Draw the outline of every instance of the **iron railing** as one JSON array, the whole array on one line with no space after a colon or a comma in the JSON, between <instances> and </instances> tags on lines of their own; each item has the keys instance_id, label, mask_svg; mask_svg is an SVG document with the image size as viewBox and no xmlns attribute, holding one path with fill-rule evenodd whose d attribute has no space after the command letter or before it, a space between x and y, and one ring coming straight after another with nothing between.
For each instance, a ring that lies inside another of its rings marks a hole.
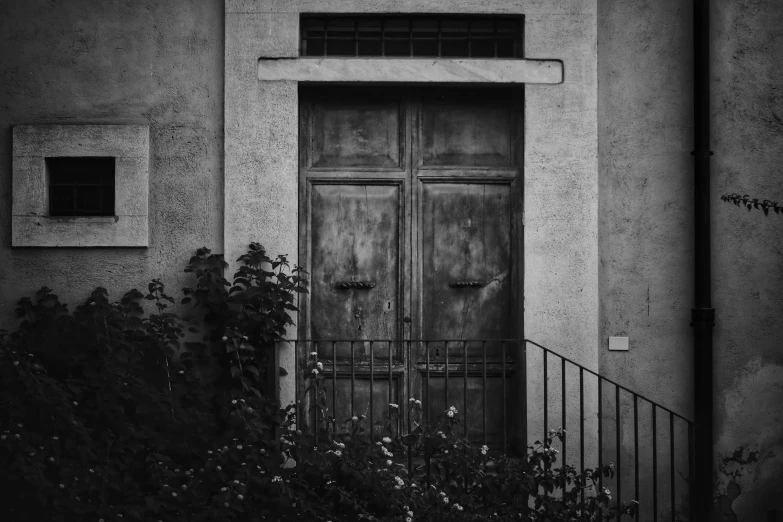
<instances>
[{"instance_id":1,"label":"iron railing","mask_svg":"<svg viewBox=\"0 0 783 522\"><path fill-rule=\"evenodd\" d=\"M639 501L638 520L686 520L693 474L693 422L676 412L588 368L531 340L500 340L306 340L284 341L280 344L295 348L297 356L296 396L302 428L318 436L315 426L331 423L336 433L341 419L364 413L369 423L371 439L381 438L374 425L386 412L391 420L393 404L407 405L411 399L421 400L425 421L452 406L461 406L462 428L465 437L505 453L522 453L533 439L545 440L554 425L567 432L560 444L560 465L570 464L580 471L613 462L615 470L614 478L602 478L599 487L608 487L618 502ZM319 408L313 405L319 389L303 386L317 362L321 362L322 393L327 400L328 419L319 418ZM413 427L409 408L403 408L395 423L386 426L394 435L410 432ZM412 474L415 456L408 453L408 467Z\"/></svg>"}]
</instances>

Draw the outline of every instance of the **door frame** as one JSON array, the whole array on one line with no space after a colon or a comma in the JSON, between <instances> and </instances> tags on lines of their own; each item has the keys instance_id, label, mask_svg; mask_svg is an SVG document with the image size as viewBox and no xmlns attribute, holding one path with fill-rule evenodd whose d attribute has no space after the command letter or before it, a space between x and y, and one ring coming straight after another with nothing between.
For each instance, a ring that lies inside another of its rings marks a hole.
<instances>
[{"instance_id":1,"label":"door frame","mask_svg":"<svg viewBox=\"0 0 783 522\"><path fill-rule=\"evenodd\" d=\"M472 167L469 174L454 176L460 166L424 166L419 153L421 141L422 92L433 92L433 88L423 88L409 84L388 88L381 86L362 86L359 101L350 104L355 107L365 97L380 100L391 93L399 104L399 167L318 167L313 170L310 154L313 123L313 103L323 100L340 104L342 100L357 100L356 85L321 85L305 85L299 90L298 189L298 252L300 263L312 267L311 234L309 204L311 186L317 184L341 184L348 179L365 184L399 186L401 198L398 229L403 233L398 250L400 275L398 279L399 317L412 317L411 323L398 322L398 340L421 339L423 328L421 267L420 263L422 234L418 233L420 228L421 200L416 183L448 183L457 180L486 184L508 185L511 190L511 275L512 309L510 313L513 332L508 339L524 339L524 222L524 85L506 86L510 103L515 113L512 147L512 167ZM526 360L523 343L509 350L505 355L512 360L509 366L499 358L485 374L490 377L505 375L510 387L504 418L509 421L507 432L510 447L519 452L526 447L527 415L513 415L526 400L525 366ZM389 380L401 369L403 376L399 383L398 394L404 394L403 387L429 402L429 384L427 394L418 367L421 363L420 353L406 353L405 346L401 344L400 353L401 368L388 367ZM311 294L307 293L300 302L297 326L298 340L312 340L308 315L311 307ZM307 354L310 349L299 346L295 355L296 390L303 390L303 369L307 367ZM350 176L351 172L360 173L377 172L388 176L375 178ZM496 90L498 86L462 87L467 92ZM468 370L466 365L463 375L477 377L476 368ZM444 370L434 370L427 373L434 378L444 374ZM345 369L337 369L335 375L345 375ZM482 177L479 172L492 172L492 176ZM308 403L305 397L301 406L306 409ZM385 369L376 371L385 378ZM503 373L498 366L508 366ZM413 361L408 360L408 355L415 356ZM447 374L457 376L452 369Z\"/></svg>"}]
</instances>

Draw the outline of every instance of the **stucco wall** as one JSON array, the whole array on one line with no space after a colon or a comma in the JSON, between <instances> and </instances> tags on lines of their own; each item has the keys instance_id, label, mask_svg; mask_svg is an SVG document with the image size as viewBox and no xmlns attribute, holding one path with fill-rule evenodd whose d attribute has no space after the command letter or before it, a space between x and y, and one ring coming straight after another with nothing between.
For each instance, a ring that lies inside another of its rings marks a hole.
<instances>
[{"instance_id":1,"label":"stucco wall","mask_svg":"<svg viewBox=\"0 0 783 522\"><path fill-rule=\"evenodd\" d=\"M747 465L737 481L741 491L731 507L739 521L764 520L768 510L777 510L775 520L783 519L783 380L783 216L773 214L767 218L759 211L750 212L716 200L723 193L736 193L783 201L783 71L783 4L775 0L715 0L712 19L714 38L712 80L714 173L713 178L713 300L716 311L715 346L715 423L716 451L719 457L725 457L741 446L758 453L758 462ZM721 487L724 494L727 478L721 475Z\"/></svg>"},{"instance_id":2,"label":"stucco wall","mask_svg":"<svg viewBox=\"0 0 783 522\"><path fill-rule=\"evenodd\" d=\"M65 301L76 305L97 285L106 286L115 296L134 287L144 289L151 278L161 277L175 296L184 283L183 267L196 248L203 246L222 251L223 35L223 2L175 0L71 1L16 0L0 3L0 295L0 323L8 324L16 300L47 284ZM11 248L11 127L20 124L81 124L144 124L150 128L149 248Z\"/></svg>"},{"instance_id":3,"label":"stucco wall","mask_svg":"<svg viewBox=\"0 0 783 522\"><path fill-rule=\"evenodd\" d=\"M689 321L693 304L692 131L692 16L690 3L673 0L599 1L599 221L601 331L600 372L692 418L692 368L693 339ZM716 310L715 347L715 419L716 453L726 456L742 445L759 453L759 462L746 465L728 464L728 471L743 468L740 496L727 504L734 513L722 520L764 520L768 510L779 508L783 481L783 426L781 414L783 371L783 297L783 217L744 211L721 202L718 197L726 191L783 200L783 183L778 171L783 155L781 74L783 6L775 1L713 0L712 148L715 152L712 167L713 306ZM628 353L606 351L606 338L611 335L629 335L631 345ZM624 423L623 456L632 458L631 428ZM720 474L723 494L728 479Z\"/></svg>"}]
</instances>

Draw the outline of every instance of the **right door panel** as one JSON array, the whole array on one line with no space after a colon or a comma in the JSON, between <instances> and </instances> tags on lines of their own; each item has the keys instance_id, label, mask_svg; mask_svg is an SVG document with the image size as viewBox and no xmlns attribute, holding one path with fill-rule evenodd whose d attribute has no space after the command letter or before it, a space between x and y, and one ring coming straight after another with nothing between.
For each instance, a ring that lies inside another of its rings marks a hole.
<instances>
[{"instance_id":1,"label":"right door panel","mask_svg":"<svg viewBox=\"0 0 783 522\"><path fill-rule=\"evenodd\" d=\"M512 270L512 219L511 184L449 181L444 183L421 183L421 214L420 219L422 284L421 288L422 310L422 333L424 339L507 339L512 332L511 315L514 309L511 290Z\"/></svg>"}]
</instances>

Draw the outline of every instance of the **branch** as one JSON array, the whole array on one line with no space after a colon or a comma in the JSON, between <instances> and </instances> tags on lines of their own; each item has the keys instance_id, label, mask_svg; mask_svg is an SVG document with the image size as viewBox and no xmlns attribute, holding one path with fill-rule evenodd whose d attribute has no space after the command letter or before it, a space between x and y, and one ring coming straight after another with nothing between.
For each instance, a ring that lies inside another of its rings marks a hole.
<instances>
[{"instance_id":1,"label":"branch","mask_svg":"<svg viewBox=\"0 0 783 522\"><path fill-rule=\"evenodd\" d=\"M765 215L769 215L769 209L773 210L777 214L783 214L783 206L778 205L778 202L765 199L761 201L757 198L752 198L748 195L730 194L723 194L720 199L725 202L734 204L738 206L745 206L749 211L755 208L763 211Z\"/></svg>"}]
</instances>

